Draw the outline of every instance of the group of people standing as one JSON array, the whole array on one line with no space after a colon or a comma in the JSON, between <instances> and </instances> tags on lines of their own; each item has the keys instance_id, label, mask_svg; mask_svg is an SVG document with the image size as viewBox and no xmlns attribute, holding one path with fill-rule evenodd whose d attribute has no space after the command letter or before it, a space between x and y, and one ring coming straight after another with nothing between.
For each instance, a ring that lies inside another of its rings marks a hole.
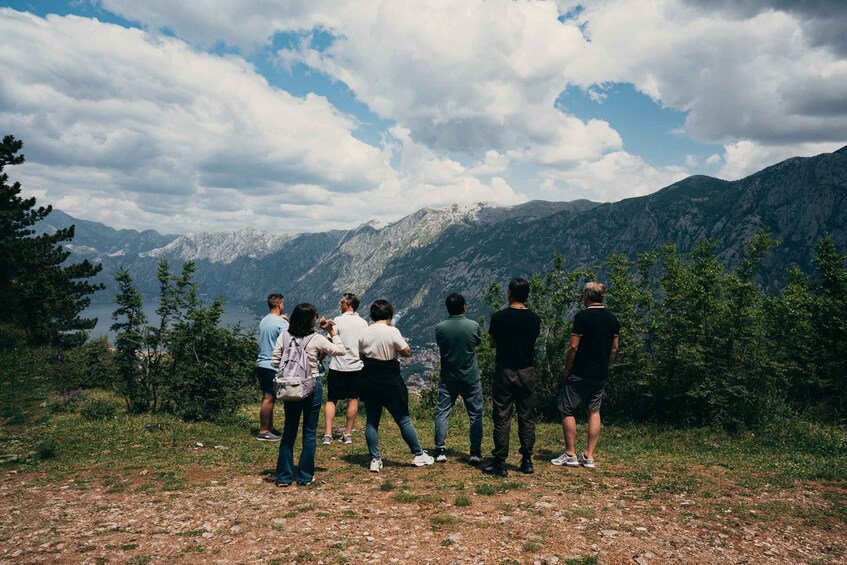
<instances>
[{"instance_id":1,"label":"group of people standing","mask_svg":"<svg viewBox=\"0 0 847 565\"><path fill-rule=\"evenodd\" d=\"M383 465L377 435L384 407L392 416L413 456L411 464L418 467L447 461L447 421L457 398L461 396L469 418L470 464L482 464L483 394L476 351L483 338L481 325L466 317L466 300L456 292L445 299L448 317L436 326L435 335L441 361L435 424L435 458L422 448L410 416L408 390L401 376L399 356L411 356L411 348L393 323L394 309L387 300L377 300L370 305L370 326L357 312L360 302L356 294L346 293L340 299L341 315L331 321L319 316L313 304L298 304L287 319L282 294L271 294L268 298L269 314L260 321L256 372L263 393L258 441L280 441L275 484L285 488L294 482L293 448L302 418L302 445L296 478L299 485L313 482L318 422L323 396L319 367L324 356L330 356L323 444L333 444L333 422L338 400L347 399L346 422L339 441L348 445L354 441L352 435L360 398L366 406L365 438L371 459L370 472L381 472ZM481 469L488 474L506 477L512 414L517 412L521 459L520 471L527 474L535 472L532 458L535 441L535 344L541 330L541 319L526 306L531 288L527 279L515 278L508 283L508 306L492 315L487 335L496 351L496 366L491 393L494 447L491 460ZM618 348L619 323L603 304L605 288L601 283L586 283L583 295L584 308L575 315L558 397L565 442L564 453L550 462L554 465L594 467L593 455L600 432L600 408L609 368ZM273 430L274 380L286 344L293 343L300 338L316 385L313 393L302 400L284 401L285 419L282 433ZM575 412L583 403L588 405L587 449L578 456L575 451L576 424ZM316 326L327 334L316 333Z\"/></svg>"}]
</instances>

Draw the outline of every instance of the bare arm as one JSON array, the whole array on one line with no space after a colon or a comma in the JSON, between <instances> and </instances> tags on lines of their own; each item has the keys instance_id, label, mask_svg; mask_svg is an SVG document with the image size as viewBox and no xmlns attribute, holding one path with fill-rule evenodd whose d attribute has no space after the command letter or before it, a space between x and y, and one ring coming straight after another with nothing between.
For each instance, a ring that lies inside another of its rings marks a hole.
<instances>
[{"instance_id":1,"label":"bare arm","mask_svg":"<svg viewBox=\"0 0 847 565\"><path fill-rule=\"evenodd\" d=\"M615 360L617 352L619 348L619 335L614 335L609 360L609 365L611 366Z\"/></svg>"},{"instance_id":2,"label":"bare arm","mask_svg":"<svg viewBox=\"0 0 847 565\"><path fill-rule=\"evenodd\" d=\"M566 353L566 360L565 369L562 377L566 379L570 374L577 350L578 350L581 337L581 335L571 334Z\"/></svg>"},{"instance_id":3,"label":"bare arm","mask_svg":"<svg viewBox=\"0 0 847 565\"><path fill-rule=\"evenodd\" d=\"M399 350L399 354L404 357L410 357L411 355L411 350L410 346L407 345L405 349Z\"/></svg>"}]
</instances>

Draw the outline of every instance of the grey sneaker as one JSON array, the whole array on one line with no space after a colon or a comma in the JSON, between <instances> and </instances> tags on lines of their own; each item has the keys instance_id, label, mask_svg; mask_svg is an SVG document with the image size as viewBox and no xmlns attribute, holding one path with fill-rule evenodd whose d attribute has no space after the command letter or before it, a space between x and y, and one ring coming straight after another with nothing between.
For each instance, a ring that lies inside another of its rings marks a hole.
<instances>
[{"instance_id":1,"label":"grey sneaker","mask_svg":"<svg viewBox=\"0 0 847 565\"><path fill-rule=\"evenodd\" d=\"M330 435L324 435L323 438L322 443L325 445L331 445L333 440L332 436Z\"/></svg>"},{"instance_id":2,"label":"grey sneaker","mask_svg":"<svg viewBox=\"0 0 847 565\"><path fill-rule=\"evenodd\" d=\"M415 456L411 463L413 466L420 467L427 465L432 465L435 461L433 457L431 456L424 450L421 454Z\"/></svg>"},{"instance_id":3,"label":"grey sneaker","mask_svg":"<svg viewBox=\"0 0 847 565\"><path fill-rule=\"evenodd\" d=\"M569 455L564 451L560 456L556 458L551 460L551 464L558 466L567 466L576 467L580 465L577 457L573 455Z\"/></svg>"},{"instance_id":4,"label":"grey sneaker","mask_svg":"<svg viewBox=\"0 0 847 565\"><path fill-rule=\"evenodd\" d=\"M589 458L583 453L577 457L578 465L588 468L595 468L594 458Z\"/></svg>"},{"instance_id":5,"label":"grey sneaker","mask_svg":"<svg viewBox=\"0 0 847 565\"><path fill-rule=\"evenodd\" d=\"M259 441L263 441L272 442L281 440L281 436L269 431L256 435L255 439Z\"/></svg>"},{"instance_id":6,"label":"grey sneaker","mask_svg":"<svg viewBox=\"0 0 847 565\"><path fill-rule=\"evenodd\" d=\"M352 435L346 434L339 439L339 443L340 442L344 444L352 444L353 442Z\"/></svg>"},{"instance_id":7,"label":"grey sneaker","mask_svg":"<svg viewBox=\"0 0 847 565\"><path fill-rule=\"evenodd\" d=\"M382 459L377 459L373 458L371 462L369 468L370 472L374 472L378 473L383 468L383 464L381 460Z\"/></svg>"}]
</instances>

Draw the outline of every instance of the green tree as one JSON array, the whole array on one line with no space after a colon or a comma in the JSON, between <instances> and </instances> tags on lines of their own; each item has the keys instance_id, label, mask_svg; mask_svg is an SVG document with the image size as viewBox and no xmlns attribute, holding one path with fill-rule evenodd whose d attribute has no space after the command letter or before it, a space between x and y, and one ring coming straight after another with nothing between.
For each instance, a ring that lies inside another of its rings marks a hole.
<instances>
[{"instance_id":1,"label":"green tree","mask_svg":"<svg viewBox=\"0 0 847 565\"><path fill-rule=\"evenodd\" d=\"M81 318L80 314L90 303L89 295L104 287L100 284L94 284L88 281L103 269L101 265L94 265L88 261L62 266L71 253L62 248L61 244L74 238L74 226L58 230L51 234L36 235L32 226L49 215L53 207L36 207L36 198L25 199L20 196L21 186L19 182L8 184L9 177L4 171L6 166L24 163L24 156L18 154L24 144L10 135L6 135L0 144L0 315L2 320L21 327L25 332L30 343L72 346L84 342L90 329L96 325L96 319Z\"/></svg>"},{"instance_id":2,"label":"green tree","mask_svg":"<svg viewBox=\"0 0 847 565\"><path fill-rule=\"evenodd\" d=\"M535 368L536 380L537 410L545 416L551 418L558 415L556 396L564 371L566 351L570 336L573 316L582 306L582 289L585 282L594 278L594 271L590 269L567 271L563 268L564 258L559 254L555 254L550 270L542 275L533 276L530 281L531 290L528 306L541 318L541 331L536 344Z\"/></svg>"},{"instance_id":3,"label":"green tree","mask_svg":"<svg viewBox=\"0 0 847 565\"><path fill-rule=\"evenodd\" d=\"M147 318L143 311L143 304L141 295L134 284L131 276L126 269L120 268L115 277L119 287L115 301L118 306L111 316L115 323L110 327L115 334L115 365L118 378L115 383L116 390L126 401L128 411L139 412L155 411L158 407L161 383L150 370L150 356L158 356L162 353L155 347L150 351L144 351L148 341Z\"/></svg>"},{"instance_id":4,"label":"green tree","mask_svg":"<svg viewBox=\"0 0 847 565\"><path fill-rule=\"evenodd\" d=\"M649 346L652 329L652 314L655 309L655 300L652 282L652 271L656 265L657 257L655 253L646 253L639 256L637 264L620 254L615 254L606 261L608 279L607 306L620 322L620 334L619 349L615 363L612 367L604 401L610 411L628 419L640 419L653 413L656 408L656 378L655 367Z\"/></svg>"},{"instance_id":5,"label":"green tree","mask_svg":"<svg viewBox=\"0 0 847 565\"><path fill-rule=\"evenodd\" d=\"M845 252L838 249L830 235L825 235L815 246L816 255L812 262L815 267L815 280L811 290L814 294L813 304L813 333L808 337L816 343L815 350L823 392L829 399L827 403L834 408L836 419L843 419L847 413L847 343L847 270L844 265L847 258Z\"/></svg>"},{"instance_id":6,"label":"green tree","mask_svg":"<svg viewBox=\"0 0 847 565\"><path fill-rule=\"evenodd\" d=\"M256 353L254 340L239 327L223 328L219 326L223 308L223 300L217 297L207 307L201 300L198 287L192 278L195 268L194 262L185 262L179 276L171 276L168 282L164 276L167 270L166 262L160 270L162 289L160 312L164 321L167 317L173 320L172 327L164 329L164 344L168 351L170 402L175 413L186 420L208 420L234 413L239 404L241 389L249 384Z\"/></svg>"}]
</instances>

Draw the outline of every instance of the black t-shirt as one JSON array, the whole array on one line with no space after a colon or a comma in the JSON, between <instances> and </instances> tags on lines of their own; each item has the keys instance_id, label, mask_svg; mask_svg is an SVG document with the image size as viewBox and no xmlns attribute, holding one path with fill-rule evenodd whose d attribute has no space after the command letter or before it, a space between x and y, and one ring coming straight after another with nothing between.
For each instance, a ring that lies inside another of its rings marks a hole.
<instances>
[{"instance_id":1,"label":"black t-shirt","mask_svg":"<svg viewBox=\"0 0 847 565\"><path fill-rule=\"evenodd\" d=\"M590 307L577 313L574 318L571 334L582 336L581 337L572 368L572 374L585 379L593 379L604 380L608 378L608 372L609 360L614 336L619 334L620 326L616 317L603 307Z\"/></svg>"},{"instance_id":2,"label":"black t-shirt","mask_svg":"<svg viewBox=\"0 0 847 565\"><path fill-rule=\"evenodd\" d=\"M535 343L540 331L540 316L529 310L508 307L493 314L490 321L489 333L494 339L496 350L496 365L515 370L534 366Z\"/></svg>"}]
</instances>

